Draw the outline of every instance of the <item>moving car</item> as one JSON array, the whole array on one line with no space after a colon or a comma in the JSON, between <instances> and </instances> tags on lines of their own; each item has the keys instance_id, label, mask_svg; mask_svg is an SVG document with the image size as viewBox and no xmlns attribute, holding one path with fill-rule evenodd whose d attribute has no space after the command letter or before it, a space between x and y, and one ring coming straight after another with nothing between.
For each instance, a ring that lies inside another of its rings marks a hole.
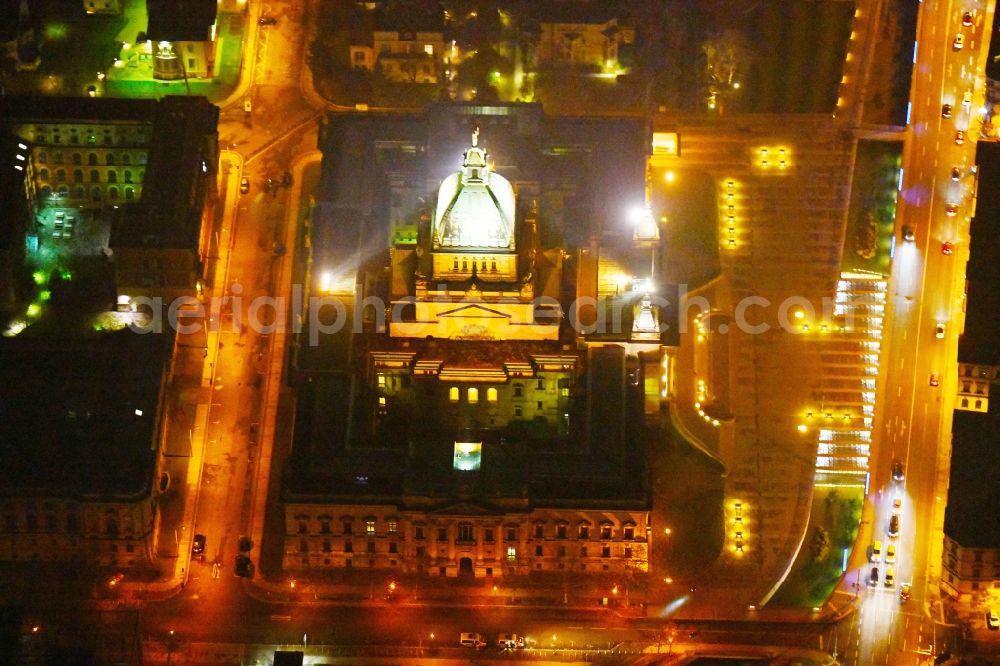
<instances>
[{"instance_id":1,"label":"moving car","mask_svg":"<svg viewBox=\"0 0 1000 666\"><path fill-rule=\"evenodd\" d=\"M965 140L965 133L962 129L955 132L955 143L959 145L964 144Z\"/></svg>"},{"instance_id":2,"label":"moving car","mask_svg":"<svg viewBox=\"0 0 1000 666\"><path fill-rule=\"evenodd\" d=\"M886 563L894 563L896 560L896 549L895 544L890 543L887 547L885 559Z\"/></svg>"},{"instance_id":3,"label":"moving car","mask_svg":"<svg viewBox=\"0 0 1000 666\"><path fill-rule=\"evenodd\" d=\"M973 24L973 15L971 11L966 11L962 13L962 18L961 22L963 26L968 27Z\"/></svg>"},{"instance_id":4,"label":"moving car","mask_svg":"<svg viewBox=\"0 0 1000 666\"><path fill-rule=\"evenodd\" d=\"M945 336L945 324L942 322L938 322L935 327L935 339L943 339Z\"/></svg>"},{"instance_id":5,"label":"moving car","mask_svg":"<svg viewBox=\"0 0 1000 666\"><path fill-rule=\"evenodd\" d=\"M878 567L872 567L869 576L869 580L868 582L869 586L874 587L878 585L879 579L879 572Z\"/></svg>"},{"instance_id":6,"label":"moving car","mask_svg":"<svg viewBox=\"0 0 1000 666\"><path fill-rule=\"evenodd\" d=\"M250 188L250 183L248 177L243 177L240 182L240 193L245 194L249 192Z\"/></svg>"},{"instance_id":7,"label":"moving car","mask_svg":"<svg viewBox=\"0 0 1000 666\"><path fill-rule=\"evenodd\" d=\"M248 97L244 99L244 105L243 103L245 113L250 114L252 111L252 100Z\"/></svg>"},{"instance_id":8,"label":"moving car","mask_svg":"<svg viewBox=\"0 0 1000 666\"><path fill-rule=\"evenodd\" d=\"M894 576L894 570L892 567L888 567L886 571L884 582L886 587L890 587L894 586L895 581Z\"/></svg>"},{"instance_id":9,"label":"moving car","mask_svg":"<svg viewBox=\"0 0 1000 666\"><path fill-rule=\"evenodd\" d=\"M915 238L915 234L911 226L904 226L902 232L904 241L913 242Z\"/></svg>"},{"instance_id":10,"label":"moving car","mask_svg":"<svg viewBox=\"0 0 1000 666\"><path fill-rule=\"evenodd\" d=\"M250 558L244 554L237 554L235 562L235 575L239 577L252 578L253 576L253 564Z\"/></svg>"},{"instance_id":11,"label":"moving car","mask_svg":"<svg viewBox=\"0 0 1000 666\"><path fill-rule=\"evenodd\" d=\"M929 386L935 387L939 386L940 382L940 373L931 373L929 377Z\"/></svg>"},{"instance_id":12,"label":"moving car","mask_svg":"<svg viewBox=\"0 0 1000 666\"><path fill-rule=\"evenodd\" d=\"M990 630L995 631L1000 630L1000 618L998 616L996 611L991 609L986 612L986 625Z\"/></svg>"},{"instance_id":13,"label":"moving car","mask_svg":"<svg viewBox=\"0 0 1000 666\"><path fill-rule=\"evenodd\" d=\"M895 497L893 501L894 512L895 511L897 511L901 509L901 505L902 501L901 497Z\"/></svg>"},{"instance_id":14,"label":"moving car","mask_svg":"<svg viewBox=\"0 0 1000 666\"><path fill-rule=\"evenodd\" d=\"M963 93L963 98L962 105L967 111L971 107L973 99L973 94L971 90L968 90Z\"/></svg>"},{"instance_id":15,"label":"moving car","mask_svg":"<svg viewBox=\"0 0 1000 666\"><path fill-rule=\"evenodd\" d=\"M898 460L894 460L892 466L892 476L895 481L904 481L904 470L903 463Z\"/></svg>"},{"instance_id":16,"label":"moving car","mask_svg":"<svg viewBox=\"0 0 1000 666\"><path fill-rule=\"evenodd\" d=\"M872 551L870 559L871 562L877 562L881 561L882 555L882 545L881 541L877 540L873 542Z\"/></svg>"},{"instance_id":17,"label":"moving car","mask_svg":"<svg viewBox=\"0 0 1000 666\"><path fill-rule=\"evenodd\" d=\"M957 33L953 41L953 48L956 50L961 50L964 46L964 33Z\"/></svg>"},{"instance_id":18,"label":"moving car","mask_svg":"<svg viewBox=\"0 0 1000 666\"><path fill-rule=\"evenodd\" d=\"M949 217L957 215L958 207L958 203L946 203L946 213Z\"/></svg>"},{"instance_id":19,"label":"moving car","mask_svg":"<svg viewBox=\"0 0 1000 666\"><path fill-rule=\"evenodd\" d=\"M891 538L896 538L899 534L899 513L894 513L890 518L888 530L888 533Z\"/></svg>"},{"instance_id":20,"label":"moving car","mask_svg":"<svg viewBox=\"0 0 1000 666\"><path fill-rule=\"evenodd\" d=\"M485 647L486 643L483 635L479 633L464 632L460 634L460 645L464 647L471 647L478 648Z\"/></svg>"},{"instance_id":21,"label":"moving car","mask_svg":"<svg viewBox=\"0 0 1000 666\"><path fill-rule=\"evenodd\" d=\"M273 16L267 15L263 15L258 19L258 24L262 26L273 26L277 24L277 19Z\"/></svg>"},{"instance_id":22,"label":"moving car","mask_svg":"<svg viewBox=\"0 0 1000 666\"><path fill-rule=\"evenodd\" d=\"M206 542L206 536L202 534L196 534L193 540L192 551L192 555L204 557Z\"/></svg>"},{"instance_id":23,"label":"moving car","mask_svg":"<svg viewBox=\"0 0 1000 666\"><path fill-rule=\"evenodd\" d=\"M950 241L943 241L941 248L942 254L949 255L953 253L954 247L953 243Z\"/></svg>"},{"instance_id":24,"label":"moving car","mask_svg":"<svg viewBox=\"0 0 1000 666\"><path fill-rule=\"evenodd\" d=\"M951 117L952 115L953 108L951 104L943 104L941 112L942 117L946 119Z\"/></svg>"},{"instance_id":25,"label":"moving car","mask_svg":"<svg viewBox=\"0 0 1000 666\"><path fill-rule=\"evenodd\" d=\"M900 586L900 602L904 603L910 599L911 592L911 588L910 584L906 583L902 583Z\"/></svg>"},{"instance_id":26,"label":"moving car","mask_svg":"<svg viewBox=\"0 0 1000 666\"><path fill-rule=\"evenodd\" d=\"M950 175L952 181L959 181L961 178L961 170L958 166L954 166L951 170Z\"/></svg>"}]
</instances>

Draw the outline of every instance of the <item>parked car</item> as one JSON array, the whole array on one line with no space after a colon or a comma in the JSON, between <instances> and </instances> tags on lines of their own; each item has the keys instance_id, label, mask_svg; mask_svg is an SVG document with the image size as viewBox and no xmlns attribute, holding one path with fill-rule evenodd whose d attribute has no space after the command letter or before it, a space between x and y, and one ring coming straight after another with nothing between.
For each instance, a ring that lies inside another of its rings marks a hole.
<instances>
[{"instance_id":1,"label":"parked car","mask_svg":"<svg viewBox=\"0 0 1000 666\"><path fill-rule=\"evenodd\" d=\"M892 476L895 481L904 481L904 467L902 462L898 460L894 460L892 466Z\"/></svg>"},{"instance_id":2,"label":"parked car","mask_svg":"<svg viewBox=\"0 0 1000 666\"><path fill-rule=\"evenodd\" d=\"M886 571L884 582L886 587L890 587L894 586L895 581L894 574L894 570L892 567L888 567Z\"/></svg>"},{"instance_id":3,"label":"parked car","mask_svg":"<svg viewBox=\"0 0 1000 666\"><path fill-rule=\"evenodd\" d=\"M910 599L911 593L911 585L907 583L902 583L900 586L900 602L904 603Z\"/></svg>"},{"instance_id":4,"label":"parked car","mask_svg":"<svg viewBox=\"0 0 1000 666\"><path fill-rule=\"evenodd\" d=\"M267 15L263 15L258 19L258 24L262 26L273 26L277 24L277 19L273 16Z\"/></svg>"},{"instance_id":5,"label":"parked car","mask_svg":"<svg viewBox=\"0 0 1000 666\"><path fill-rule=\"evenodd\" d=\"M882 555L882 545L881 541L877 540L872 543L872 550L870 560L872 562L877 562L881 561Z\"/></svg>"},{"instance_id":6,"label":"parked car","mask_svg":"<svg viewBox=\"0 0 1000 666\"><path fill-rule=\"evenodd\" d=\"M245 554L237 554L235 562L235 575L239 577L252 578L253 576L253 564L251 559Z\"/></svg>"},{"instance_id":7,"label":"parked car","mask_svg":"<svg viewBox=\"0 0 1000 666\"><path fill-rule=\"evenodd\" d=\"M896 549L895 544L890 543L887 547L885 560L887 564L890 563L894 563L896 560Z\"/></svg>"},{"instance_id":8,"label":"parked car","mask_svg":"<svg viewBox=\"0 0 1000 666\"><path fill-rule=\"evenodd\" d=\"M878 567L872 567L870 571L869 578L868 582L869 586L874 587L878 585L879 581L879 571Z\"/></svg>"},{"instance_id":9,"label":"parked car","mask_svg":"<svg viewBox=\"0 0 1000 666\"><path fill-rule=\"evenodd\" d=\"M206 536L202 534L196 534L193 540L192 551L192 555L204 557L206 541Z\"/></svg>"},{"instance_id":10,"label":"parked car","mask_svg":"<svg viewBox=\"0 0 1000 666\"><path fill-rule=\"evenodd\" d=\"M935 339L943 339L945 336L945 323L941 322L938 322L935 327Z\"/></svg>"},{"instance_id":11,"label":"parked car","mask_svg":"<svg viewBox=\"0 0 1000 666\"><path fill-rule=\"evenodd\" d=\"M890 518L888 530L888 533L891 538L895 538L898 537L899 531L899 522L900 522L898 513L894 513Z\"/></svg>"},{"instance_id":12,"label":"parked car","mask_svg":"<svg viewBox=\"0 0 1000 666\"><path fill-rule=\"evenodd\" d=\"M1000 618L995 610L990 609L986 613L986 625L989 630L995 631L1000 630Z\"/></svg>"},{"instance_id":13,"label":"parked car","mask_svg":"<svg viewBox=\"0 0 1000 666\"><path fill-rule=\"evenodd\" d=\"M497 642L497 646L502 649L521 649L525 648L525 641L524 637L516 634L499 634Z\"/></svg>"}]
</instances>

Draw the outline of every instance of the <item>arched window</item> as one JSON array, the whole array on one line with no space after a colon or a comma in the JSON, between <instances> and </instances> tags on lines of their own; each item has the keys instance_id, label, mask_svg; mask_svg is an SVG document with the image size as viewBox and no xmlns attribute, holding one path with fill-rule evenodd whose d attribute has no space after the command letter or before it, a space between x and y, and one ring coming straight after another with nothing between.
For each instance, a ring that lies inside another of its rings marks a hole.
<instances>
[{"instance_id":1,"label":"arched window","mask_svg":"<svg viewBox=\"0 0 1000 666\"><path fill-rule=\"evenodd\" d=\"M40 179L43 181L47 181L49 178L49 172L47 168L42 168L39 172Z\"/></svg>"},{"instance_id":2,"label":"arched window","mask_svg":"<svg viewBox=\"0 0 1000 666\"><path fill-rule=\"evenodd\" d=\"M73 165L81 165L82 163L82 157L80 153L73 153L72 156L72 161Z\"/></svg>"},{"instance_id":3,"label":"arched window","mask_svg":"<svg viewBox=\"0 0 1000 666\"><path fill-rule=\"evenodd\" d=\"M122 156L122 165L126 165L127 166L131 164L131 157L129 153L124 153Z\"/></svg>"},{"instance_id":4,"label":"arched window","mask_svg":"<svg viewBox=\"0 0 1000 666\"><path fill-rule=\"evenodd\" d=\"M449 390L449 401L454 403L459 401L459 391L458 387L451 387Z\"/></svg>"},{"instance_id":5,"label":"arched window","mask_svg":"<svg viewBox=\"0 0 1000 666\"><path fill-rule=\"evenodd\" d=\"M124 182L127 183L132 183L132 172L129 170L125 170L124 173Z\"/></svg>"},{"instance_id":6,"label":"arched window","mask_svg":"<svg viewBox=\"0 0 1000 666\"><path fill-rule=\"evenodd\" d=\"M90 182L101 182L99 171L95 169L90 171Z\"/></svg>"},{"instance_id":7,"label":"arched window","mask_svg":"<svg viewBox=\"0 0 1000 666\"><path fill-rule=\"evenodd\" d=\"M66 181L66 173L64 169L58 169L56 173L56 180L61 183Z\"/></svg>"},{"instance_id":8,"label":"arched window","mask_svg":"<svg viewBox=\"0 0 1000 666\"><path fill-rule=\"evenodd\" d=\"M110 166L114 166L115 164L115 159L114 154L110 153L106 153L106 165Z\"/></svg>"},{"instance_id":9,"label":"arched window","mask_svg":"<svg viewBox=\"0 0 1000 666\"><path fill-rule=\"evenodd\" d=\"M74 198L81 199L85 198L85 188L81 185L79 185L74 188Z\"/></svg>"},{"instance_id":10,"label":"arched window","mask_svg":"<svg viewBox=\"0 0 1000 666\"><path fill-rule=\"evenodd\" d=\"M487 401L491 403L497 402L498 398L498 393L497 388L491 387L487 389Z\"/></svg>"},{"instance_id":11,"label":"arched window","mask_svg":"<svg viewBox=\"0 0 1000 666\"><path fill-rule=\"evenodd\" d=\"M96 166L98 163L97 153L89 153L88 156L88 165L92 166Z\"/></svg>"},{"instance_id":12,"label":"arched window","mask_svg":"<svg viewBox=\"0 0 1000 666\"><path fill-rule=\"evenodd\" d=\"M467 394L468 401L470 404L474 404L478 403L479 395L478 388L472 387L468 389Z\"/></svg>"},{"instance_id":13,"label":"arched window","mask_svg":"<svg viewBox=\"0 0 1000 666\"><path fill-rule=\"evenodd\" d=\"M52 196L52 191L51 186L45 185L40 188L40 195L44 198L48 198Z\"/></svg>"},{"instance_id":14,"label":"arched window","mask_svg":"<svg viewBox=\"0 0 1000 666\"><path fill-rule=\"evenodd\" d=\"M109 188L108 193L109 198L113 200L118 200L119 192L117 187L113 186Z\"/></svg>"},{"instance_id":15,"label":"arched window","mask_svg":"<svg viewBox=\"0 0 1000 666\"><path fill-rule=\"evenodd\" d=\"M69 192L68 186L64 184L59 186L57 192L59 197L66 197Z\"/></svg>"},{"instance_id":16,"label":"arched window","mask_svg":"<svg viewBox=\"0 0 1000 666\"><path fill-rule=\"evenodd\" d=\"M91 191L92 201L98 202L102 200L102 192L100 186L94 186Z\"/></svg>"},{"instance_id":17,"label":"arched window","mask_svg":"<svg viewBox=\"0 0 1000 666\"><path fill-rule=\"evenodd\" d=\"M125 187L125 201L130 202L134 200L134 191L132 187Z\"/></svg>"},{"instance_id":18,"label":"arched window","mask_svg":"<svg viewBox=\"0 0 1000 666\"><path fill-rule=\"evenodd\" d=\"M80 169L75 169L73 173L73 183L83 183L83 171Z\"/></svg>"},{"instance_id":19,"label":"arched window","mask_svg":"<svg viewBox=\"0 0 1000 666\"><path fill-rule=\"evenodd\" d=\"M108 170L107 175L107 182L112 183L117 183L117 172L114 170Z\"/></svg>"},{"instance_id":20,"label":"arched window","mask_svg":"<svg viewBox=\"0 0 1000 666\"><path fill-rule=\"evenodd\" d=\"M41 164L46 164L47 162L47 154L45 151L41 151L37 153L37 162Z\"/></svg>"}]
</instances>

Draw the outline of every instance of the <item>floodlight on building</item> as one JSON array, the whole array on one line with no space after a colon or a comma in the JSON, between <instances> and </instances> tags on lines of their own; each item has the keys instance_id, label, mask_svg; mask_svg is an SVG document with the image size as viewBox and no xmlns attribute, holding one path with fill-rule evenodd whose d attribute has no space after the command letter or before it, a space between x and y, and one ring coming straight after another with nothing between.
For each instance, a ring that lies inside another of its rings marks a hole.
<instances>
[{"instance_id":1,"label":"floodlight on building","mask_svg":"<svg viewBox=\"0 0 1000 666\"><path fill-rule=\"evenodd\" d=\"M27 146L24 144L20 142L19 141L17 145L20 150L27 150Z\"/></svg>"}]
</instances>

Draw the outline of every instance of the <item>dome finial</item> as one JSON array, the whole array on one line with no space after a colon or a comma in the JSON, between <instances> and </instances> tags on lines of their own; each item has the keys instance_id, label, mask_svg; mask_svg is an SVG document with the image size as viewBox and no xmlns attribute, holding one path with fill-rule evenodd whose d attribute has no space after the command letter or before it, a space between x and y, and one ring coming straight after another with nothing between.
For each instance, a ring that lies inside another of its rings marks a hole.
<instances>
[{"instance_id":1,"label":"dome finial","mask_svg":"<svg viewBox=\"0 0 1000 666\"><path fill-rule=\"evenodd\" d=\"M477 147L478 145L479 129L478 125L473 129L472 136L472 146Z\"/></svg>"}]
</instances>

